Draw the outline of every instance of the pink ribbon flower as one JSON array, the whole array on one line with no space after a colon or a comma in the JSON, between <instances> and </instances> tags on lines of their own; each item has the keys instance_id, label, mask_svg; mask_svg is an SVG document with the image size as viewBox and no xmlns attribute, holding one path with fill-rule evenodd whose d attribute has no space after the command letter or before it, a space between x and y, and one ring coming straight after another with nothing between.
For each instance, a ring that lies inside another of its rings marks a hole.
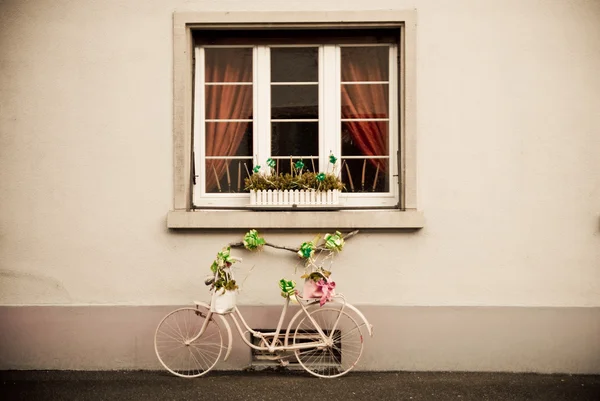
<instances>
[{"instance_id":1,"label":"pink ribbon flower","mask_svg":"<svg viewBox=\"0 0 600 401\"><path fill-rule=\"evenodd\" d=\"M334 290L336 285L335 282L331 281L332 282L326 282L325 280L321 279L316 284L318 288L322 291L322 295L320 301L320 306L322 307L326 302L331 300L331 296L334 295Z\"/></svg>"}]
</instances>

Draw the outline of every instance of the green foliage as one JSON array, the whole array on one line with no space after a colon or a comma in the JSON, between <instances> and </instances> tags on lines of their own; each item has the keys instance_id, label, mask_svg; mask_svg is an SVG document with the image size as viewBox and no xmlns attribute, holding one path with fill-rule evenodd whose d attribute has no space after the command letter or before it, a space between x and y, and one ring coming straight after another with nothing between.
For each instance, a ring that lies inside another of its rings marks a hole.
<instances>
[{"instance_id":1,"label":"green foliage","mask_svg":"<svg viewBox=\"0 0 600 401\"><path fill-rule=\"evenodd\" d=\"M229 274L227 274L223 268L219 268L216 272L215 279L212 281L210 289L216 291L220 290L224 288L225 290L232 291L237 290L239 287L234 279L230 278Z\"/></svg>"},{"instance_id":2,"label":"green foliage","mask_svg":"<svg viewBox=\"0 0 600 401\"><path fill-rule=\"evenodd\" d=\"M215 278L211 280L207 280L205 283L211 286L210 289L218 290L224 288L225 290L232 291L238 289L238 287L234 279L231 279L229 274L224 270L231 267L232 264L236 262L236 259L231 256L230 251L230 246L224 248L219 252L217 253L217 257L210 267L212 272L215 273Z\"/></svg>"},{"instance_id":3,"label":"green foliage","mask_svg":"<svg viewBox=\"0 0 600 401\"><path fill-rule=\"evenodd\" d=\"M234 279L230 280L227 280L223 278L218 279L220 280L215 281L214 286L215 290L218 291L222 289L223 288L228 291L233 291L238 289L239 288L235 280Z\"/></svg>"},{"instance_id":4,"label":"green foliage","mask_svg":"<svg viewBox=\"0 0 600 401\"><path fill-rule=\"evenodd\" d=\"M230 254L230 247L225 247L218 253L216 258L213 262L211 266L211 272L216 273L218 269L231 266L235 261Z\"/></svg>"},{"instance_id":5,"label":"green foliage","mask_svg":"<svg viewBox=\"0 0 600 401\"><path fill-rule=\"evenodd\" d=\"M307 190L312 189L320 191L336 190L342 190L345 186L336 175L329 173L324 173L304 172L301 174L294 175L287 173L281 173L278 175L266 175L259 173L255 173L251 176L245 179L246 190Z\"/></svg>"},{"instance_id":6,"label":"green foliage","mask_svg":"<svg viewBox=\"0 0 600 401\"><path fill-rule=\"evenodd\" d=\"M320 269L319 271L313 271L313 272L302 275L301 278L308 279L313 280L311 281L317 282L323 279L327 280L331 274L331 272L324 269Z\"/></svg>"}]
</instances>

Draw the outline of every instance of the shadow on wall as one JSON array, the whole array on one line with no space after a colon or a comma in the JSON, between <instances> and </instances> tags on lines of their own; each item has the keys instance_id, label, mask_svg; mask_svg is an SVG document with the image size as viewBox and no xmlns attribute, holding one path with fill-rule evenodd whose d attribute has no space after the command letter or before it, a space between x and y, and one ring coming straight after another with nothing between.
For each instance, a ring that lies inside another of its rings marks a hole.
<instances>
[{"instance_id":1,"label":"shadow on wall","mask_svg":"<svg viewBox=\"0 0 600 401\"><path fill-rule=\"evenodd\" d=\"M29 294L38 297L42 297L46 303L63 303L72 301L70 294L61 282L54 278L36 273L29 273L4 269L0 271L0 303L7 299L18 299L24 294Z\"/></svg>"}]
</instances>

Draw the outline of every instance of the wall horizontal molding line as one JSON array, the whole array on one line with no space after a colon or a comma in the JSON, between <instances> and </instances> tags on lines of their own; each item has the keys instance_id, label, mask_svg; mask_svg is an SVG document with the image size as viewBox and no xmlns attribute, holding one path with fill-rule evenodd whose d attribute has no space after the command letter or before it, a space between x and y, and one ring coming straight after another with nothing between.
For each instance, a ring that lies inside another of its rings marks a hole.
<instances>
[{"instance_id":1,"label":"wall horizontal molding line","mask_svg":"<svg viewBox=\"0 0 600 401\"><path fill-rule=\"evenodd\" d=\"M374 326L374 337L370 338L365 332L365 348L356 370L459 371L489 371L600 374L600 307L510 307L382 306L370 305L359 307ZM161 318L177 306L0 306L0 369L116 370L162 369L154 353L153 340L154 332ZM242 306L241 310L251 326L265 329L275 325L280 312L280 306ZM250 366L251 352L233 332L233 349L229 360L218 362L216 370L240 370Z\"/></svg>"}]
</instances>

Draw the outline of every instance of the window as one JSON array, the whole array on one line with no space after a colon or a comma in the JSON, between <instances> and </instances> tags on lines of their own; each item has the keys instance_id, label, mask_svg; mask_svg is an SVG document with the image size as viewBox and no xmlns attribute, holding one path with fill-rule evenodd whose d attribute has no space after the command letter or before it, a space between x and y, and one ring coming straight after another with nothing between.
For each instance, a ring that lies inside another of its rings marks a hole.
<instances>
[{"instance_id":1,"label":"window","mask_svg":"<svg viewBox=\"0 0 600 401\"><path fill-rule=\"evenodd\" d=\"M293 163L301 159L305 165L304 170L335 172L346 186L342 196L342 206L395 206L398 202L397 146L398 142L397 42L394 33L384 29L350 29L343 31L254 31L250 33L235 31L198 31L195 42L195 84L194 145L195 165L194 206L246 206L249 202L249 194L244 189L244 179L251 174L256 164L263 166L268 157L275 160L275 173L289 173ZM329 162L330 153L339 158L335 168Z\"/></svg>"},{"instance_id":2,"label":"window","mask_svg":"<svg viewBox=\"0 0 600 401\"><path fill-rule=\"evenodd\" d=\"M357 227L423 227L423 217L416 207L415 140L415 11L368 12L242 13L174 13L174 209L167 218L169 227ZM276 161L275 171L287 172L296 161L302 159L307 170L331 171L330 153L338 158L336 172L345 184L342 200L345 211L304 213L256 212L246 209L250 196L244 189L244 180L257 164L264 165L269 157Z\"/></svg>"}]
</instances>

